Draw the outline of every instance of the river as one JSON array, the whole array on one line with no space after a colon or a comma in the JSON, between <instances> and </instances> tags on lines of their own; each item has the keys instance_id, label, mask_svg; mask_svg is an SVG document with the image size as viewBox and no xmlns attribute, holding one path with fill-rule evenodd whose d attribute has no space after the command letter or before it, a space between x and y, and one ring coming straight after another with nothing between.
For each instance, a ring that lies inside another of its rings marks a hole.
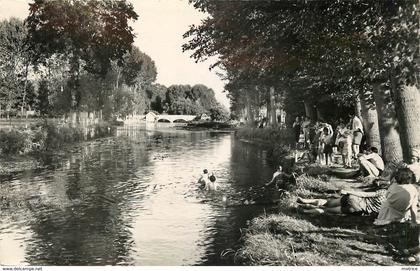
<instances>
[{"instance_id":1,"label":"river","mask_svg":"<svg viewBox=\"0 0 420 271\"><path fill-rule=\"evenodd\" d=\"M9 200L2 199L0 227L0 264L65 265L232 265L232 257L220 257L223 250L237 246L240 236L240 228L246 227L247 221L271 207L262 205L229 204L234 201L241 202L241 195L270 178L272 172L265 158L265 151L236 139L232 133L219 133L207 131L187 131L164 126L151 128L142 127L119 127L115 136L73 145L42 158L46 169L21 173L1 182L0 189L9 195ZM204 193L197 188L196 181L204 167L214 172L221 187L220 191L210 194ZM228 198L226 202L222 200L224 196Z\"/></svg>"}]
</instances>

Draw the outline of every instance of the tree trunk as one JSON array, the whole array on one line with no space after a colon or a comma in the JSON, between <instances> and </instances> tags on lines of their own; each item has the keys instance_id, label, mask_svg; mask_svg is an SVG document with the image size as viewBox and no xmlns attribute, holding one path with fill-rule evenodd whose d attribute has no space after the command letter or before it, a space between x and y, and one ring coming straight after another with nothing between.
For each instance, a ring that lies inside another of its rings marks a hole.
<instances>
[{"instance_id":1,"label":"tree trunk","mask_svg":"<svg viewBox=\"0 0 420 271\"><path fill-rule=\"evenodd\" d=\"M23 118L24 110L24 109L26 105L26 91L28 79L28 74L29 64L27 63L25 67L25 79L24 84L23 95L21 109L21 118ZM25 114L26 116L25 116L27 120L27 115L28 114Z\"/></svg>"},{"instance_id":2,"label":"tree trunk","mask_svg":"<svg viewBox=\"0 0 420 271\"><path fill-rule=\"evenodd\" d=\"M316 119L321 121L325 122L324 114L323 114L322 110L318 107L315 108L316 114Z\"/></svg>"},{"instance_id":3,"label":"tree trunk","mask_svg":"<svg viewBox=\"0 0 420 271\"><path fill-rule=\"evenodd\" d=\"M359 117L360 119L362 116L362 109L361 100L359 95L358 94L355 100L355 115Z\"/></svg>"},{"instance_id":4,"label":"tree trunk","mask_svg":"<svg viewBox=\"0 0 420 271\"><path fill-rule=\"evenodd\" d=\"M267 126L271 126L271 112L272 114L271 106L272 106L271 102L270 91L268 91L266 95L266 122Z\"/></svg>"},{"instance_id":5,"label":"tree trunk","mask_svg":"<svg viewBox=\"0 0 420 271\"><path fill-rule=\"evenodd\" d=\"M277 121L276 120L276 116L275 97L275 92L274 87L270 87L267 93L266 99L267 113L266 112L267 125L272 127L276 125Z\"/></svg>"},{"instance_id":6,"label":"tree trunk","mask_svg":"<svg viewBox=\"0 0 420 271\"><path fill-rule=\"evenodd\" d=\"M246 96L246 106L247 122L248 126L253 127L255 122L254 119L254 115L252 109L252 105L250 99L250 98L247 93Z\"/></svg>"},{"instance_id":7,"label":"tree trunk","mask_svg":"<svg viewBox=\"0 0 420 271\"><path fill-rule=\"evenodd\" d=\"M403 157L399 131L398 130L398 123L393 103L391 98L391 94L389 89L384 89L383 85L379 84L375 84L373 88L378 118L380 136L381 140L381 144L383 156L385 162L389 163L390 167L392 168L401 161Z\"/></svg>"},{"instance_id":8,"label":"tree trunk","mask_svg":"<svg viewBox=\"0 0 420 271\"><path fill-rule=\"evenodd\" d=\"M275 96L275 91L274 87L270 87L269 93L270 105L270 125L272 126L276 126L277 122L276 115Z\"/></svg>"},{"instance_id":9,"label":"tree trunk","mask_svg":"<svg viewBox=\"0 0 420 271\"><path fill-rule=\"evenodd\" d=\"M304 103L305 108L305 112L306 116L311 118L312 120L316 120L316 110L314 108L313 104L310 102L305 100Z\"/></svg>"},{"instance_id":10,"label":"tree trunk","mask_svg":"<svg viewBox=\"0 0 420 271\"><path fill-rule=\"evenodd\" d=\"M378 115L375 102L371 98L373 93L367 93L361 97L360 101L361 109L361 115L363 122L364 129L366 137L367 143L369 146L378 148L380 154L382 153L380 133L379 134Z\"/></svg>"},{"instance_id":11,"label":"tree trunk","mask_svg":"<svg viewBox=\"0 0 420 271\"><path fill-rule=\"evenodd\" d=\"M401 145L402 143L404 157L406 161L409 161L411 152L412 149L420 147L420 92L418 88L414 85L412 86L404 86L400 89L395 91L395 95L394 95L398 120L400 125L401 137Z\"/></svg>"}]
</instances>

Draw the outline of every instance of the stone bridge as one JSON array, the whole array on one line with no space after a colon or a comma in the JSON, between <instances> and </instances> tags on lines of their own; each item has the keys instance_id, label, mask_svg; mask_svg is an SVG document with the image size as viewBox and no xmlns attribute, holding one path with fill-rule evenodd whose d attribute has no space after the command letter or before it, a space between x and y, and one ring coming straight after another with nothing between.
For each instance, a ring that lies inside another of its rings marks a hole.
<instances>
[{"instance_id":1,"label":"stone bridge","mask_svg":"<svg viewBox=\"0 0 420 271\"><path fill-rule=\"evenodd\" d=\"M194 115L174 115L160 114L156 114L152 112L147 113L149 114L143 115L134 115L124 120L124 123L129 124L133 124L145 121L148 123L163 122L168 122L172 123L181 122L187 122L192 120L198 116Z\"/></svg>"},{"instance_id":2,"label":"stone bridge","mask_svg":"<svg viewBox=\"0 0 420 271\"><path fill-rule=\"evenodd\" d=\"M155 116L155 122L163 122L168 121L172 123L175 122L187 122L192 120L198 116L192 115L164 115L160 114ZM148 118L146 116L146 122L148 122Z\"/></svg>"}]
</instances>

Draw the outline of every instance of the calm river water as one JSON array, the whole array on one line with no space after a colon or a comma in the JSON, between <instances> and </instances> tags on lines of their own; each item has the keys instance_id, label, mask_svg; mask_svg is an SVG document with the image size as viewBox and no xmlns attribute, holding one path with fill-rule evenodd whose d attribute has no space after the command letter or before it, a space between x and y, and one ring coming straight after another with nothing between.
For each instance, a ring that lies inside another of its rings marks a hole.
<instances>
[{"instance_id":1,"label":"calm river water","mask_svg":"<svg viewBox=\"0 0 420 271\"><path fill-rule=\"evenodd\" d=\"M43 158L46 169L19 174L1 182L0 188L15 199L2 204L0 224L0 264L61 265L229 265L233 262L219 257L223 250L235 247L240 236L240 228L246 226L246 222L270 207L261 205L229 205L231 197L238 199L253 186L260 184L269 179L272 173L264 158L265 152L255 147L234 139L234 134L177 130L172 128L121 127L113 137L82 143ZM196 182L203 168L207 168L217 176L222 189L218 193L206 194L197 189ZM226 204L222 201L223 195L229 198Z\"/></svg>"}]
</instances>

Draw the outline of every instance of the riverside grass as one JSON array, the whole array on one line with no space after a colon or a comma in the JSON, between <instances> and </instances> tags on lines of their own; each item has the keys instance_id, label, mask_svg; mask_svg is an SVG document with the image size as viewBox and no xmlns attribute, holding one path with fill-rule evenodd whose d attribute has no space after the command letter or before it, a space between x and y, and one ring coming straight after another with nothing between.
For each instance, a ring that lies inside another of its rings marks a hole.
<instances>
[{"instance_id":1,"label":"riverside grass","mask_svg":"<svg viewBox=\"0 0 420 271\"><path fill-rule=\"evenodd\" d=\"M278 204L279 213L257 217L252 220L248 229L243 231L243 245L236 253L234 259L237 264L251 265L311 266L342 265L355 265L359 266L370 265L400 265L400 263L393 261L380 237L373 230L371 217L341 216L314 216L304 215L297 212L297 197L322 197L327 198L326 192L344 189L344 185L325 178L303 174L297 178L297 188L283 195Z\"/></svg>"},{"instance_id":2,"label":"riverside grass","mask_svg":"<svg viewBox=\"0 0 420 271\"><path fill-rule=\"evenodd\" d=\"M87 127L77 126L73 126L65 124L59 124L45 120L31 125L29 128L23 129L0 130L0 153L8 156L15 155L54 150L62 147L66 144L107 136L113 132L114 127L107 122L103 121ZM90 134L85 131L90 130L94 131L94 136L90 138Z\"/></svg>"},{"instance_id":3,"label":"riverside grass","mask_svg":"<svg viewBox=\"0 0 420 271\"><path fill-rule=\"evenodd\" d=\"M269 161L273 164L277 165L282 164L285 168L290 167L290 159L287 159L287 157L291 158L290 154L292 153L292 147L294 144L294 134L293 129L285 128L272 127L260 128L254 128L244 127L234 132L237 138L246 140L250 141L254 143L260 144L268 147L268 152L267 156Z\"/></svg>"},{"instance_id":4,"label":"riverside grass","mask_svg":"<svg viewBox=\"0 0 420 271\"><path fill-rule=\"evenodd\" d=\"M361 231L355 229L351 230L337 227L329 228L317 226L301 218L280 214L276 214L254 219L251 224L244 237L244 246L235 254L235 261L238 263L245 263L251 265L313 266L338 265L396 265L389 256L386 256L385 247L376 243L374 238L369 236Z\"/></svg>"}]
</instances>

